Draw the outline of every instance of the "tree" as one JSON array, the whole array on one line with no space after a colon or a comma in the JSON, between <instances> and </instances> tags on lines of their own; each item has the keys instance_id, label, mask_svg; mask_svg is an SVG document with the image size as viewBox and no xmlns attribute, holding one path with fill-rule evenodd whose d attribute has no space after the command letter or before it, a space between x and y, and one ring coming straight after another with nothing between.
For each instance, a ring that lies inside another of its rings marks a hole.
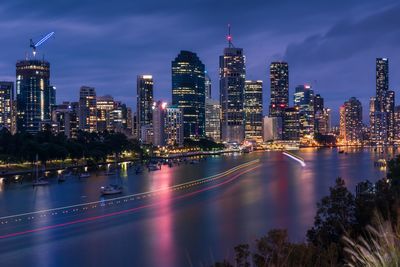
<instances>
[{"instance_id":1,"label":"tree","mask_svg":"<svg viewBox=\"0 0 400 267\"><path fill-rule=\"evenodd\" d=\"M253 256L254 262L256 266L284 266L284 264L287 259L289 244L287 230L283 229L275 229L268 232L267 236L265 236L257 240L256 239L256 244L257 252Z\"/></svg>"},{"instance_id":2,"label":"tree","mask_svg":"<svg viewBox=\"0 0 400 267\"><path fill-rule=\"evenodd\" d=\"M248 244L240 244L234 248L235 252L235 256L236 264L237 267L248 267L250 266L249 259L250 253Z\"/></svg>"},{"instance_id":3,"label":"tree","mask_svg":"<svg viewBox=\"0 0 400 267\"><path fill-rule=\"evenodd\" d=\"M321 247L327 249L331 243L338 243L345 232L351 232L356 223L356 214L354 197L345 186L344 180L338 177L334 187L330 187L330 195L323 198L317 205L317 213L314 220L314 225L307 233L308 240L317 247Z\"/></svg>"}]
</instances>

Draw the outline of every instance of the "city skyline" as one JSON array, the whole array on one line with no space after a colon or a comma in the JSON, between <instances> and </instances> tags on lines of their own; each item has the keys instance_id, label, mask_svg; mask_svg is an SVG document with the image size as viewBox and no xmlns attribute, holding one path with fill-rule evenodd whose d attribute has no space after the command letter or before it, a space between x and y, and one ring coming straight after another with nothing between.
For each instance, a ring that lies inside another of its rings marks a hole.
<instances>
[{"instance_id":1,"label":"city skyline","mask_svg":"<svg viewBox=\"0 0 400 267\"><path fill-rule=\"evenodd\" d=\"M284 60L289 63L290 75L290 97L298 84L310 83L326 100L326 106L332 108L333 119L336 125L338 121L338 109L343 100L355 95L366 107L375 90L374 74L376 57L390 57L391 67L390 90L396 91L400 83L396 74L400 68L396 37L397 13L400 8L394 1L370 2L360 6L340 1L329 6L329 10L322 4L313 1L303 5L282 3L271 6L256 1L260 8L244 14L246 18L257 17L245 23L230 15L240 11L238 7L210 4L213 10L201 23L193 22L183 25L179 22L187 16L193 15L194 10L204 10L196 2L190 7L183 3L172 3L170 9L161 4L154 9L142 3L138 5L149 11L147 15L138 15L130 4L124 10L114 7L121 15L104 14L108 20L101 35L94 30L100 22L95 18L86 18L89 6L82 4L77 12L47 4L34 6L30 16L23 19L7 17L20 8L17 1L0 8L4 12L2 30L5 39L10 37L8 42L3 42L0 47L8 51L0 67L1 80L15 80L14 66L16 60L24 58L24 52L29 50L29 38L36 40L48 31L56 31L55 38L38 49L39 56L44 52L46 60L52 63L52 82L57 88L57 103L78 96L80 85L94 86L99 95L109 94L135 108L135 94L136 74L149 73L154 76L155 99L171 100L171 81L169 63L181 49L186 49L197 53L205 65L213 83L213 98L218 94L218 56L222 48L226 46L227 22L232 24L233 44L244 49L246 57L246 80L264 80L264 114L269 101L268 65L274 60ZM296 23L289 21L289 15L296 11L308 15L303 17L297 16ZM95 8L100 15L105 12L106 6L101 2ZM325 17L317 27L313 21L322 12ZM131 24L137 27L127 32L120 30ZM265 19L255 15L262 12L272 14ZM47 11L48 17L37 19L42 11ZM226 10L220 18L216 18L214 13ZM277 16L284 10L288 13L281 17ZM160 30L147 29L151 27L159 26ZM21 29L28 22L31 27ZM364 109L364 123L368 115ZM202 43L204 36L210 41ZM246 4L239 8L246 10ZM173 15L178 11L182 16ZM346 47L346 42L352 46Z\"/></svg>"}]
</instances>

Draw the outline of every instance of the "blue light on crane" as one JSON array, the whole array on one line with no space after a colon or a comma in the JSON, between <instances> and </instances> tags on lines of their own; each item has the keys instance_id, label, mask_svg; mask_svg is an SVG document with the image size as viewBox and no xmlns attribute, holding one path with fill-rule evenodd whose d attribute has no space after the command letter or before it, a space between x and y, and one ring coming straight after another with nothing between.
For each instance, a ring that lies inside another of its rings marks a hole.
<instances>
[{"instance_id":1,"label":"blue light on crane","mask_svg":"<svg viewBox=\"0 0 400 267\"><path fill-rule=\"evenodd\" d=\"M40 46L41 45L52 36L53 36L55 32L51 32L45 36L40 40L37 42L35 44L31 38L30 43L30 47L33 48L33 54L35 57L36 53L36 48Z\"/></svg>"}]
</instances>

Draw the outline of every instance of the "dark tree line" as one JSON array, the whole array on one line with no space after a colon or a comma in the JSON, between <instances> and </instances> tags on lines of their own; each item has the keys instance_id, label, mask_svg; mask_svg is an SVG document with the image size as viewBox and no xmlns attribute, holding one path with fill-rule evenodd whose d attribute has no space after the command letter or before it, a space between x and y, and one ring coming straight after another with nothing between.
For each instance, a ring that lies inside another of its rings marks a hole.
<instances>
[{"instance_id":1,"label":"dark tree line","mask_svg":"<svg viewBox=\"0 0 400 267\"><path fill-rule=\"evenodd\" d=\"M65 135L61 134L54 135L51 131L42 131L34 135L27 133L18 133L13 135L6 129L0 130L0 161L7 163L11 163L32 162L36 160L36 155L43 164L50 160L60 160L71 159L76 160L86 158L97 162L104 161L108 155L116 154L118 155L125 151L133 151L141 154L141 149L139 143L134 140L128 140L124 134L105 131L101 133L92 133L81 131L77 132L77 138L71 139L67 139Z\"/></svg>"},{"instance_id":2,"label":"dark tree line","mask_svg":"<svg viewBox=\"0 0 400 267\"><path fill-rule=\"evenodd\" d=\"M313 227L307 231L307 242L295 243L289 241L287 231L283 229L270 230L266 235L256 240L254 244L242 244L235 247L235 259L233 263L228 260L216 263L212 266L228 267L269 266L343 266L352 256L344 249L346 244L343 239L344 236L356 240L360 238L368 238L366 230L368 225L374 225L377 217L391 223L394 228L400 227L399 223L400 171L400 157L398 156L389 162L387 178L382 179L374 184L368 181L362 182L357 185L356 195L354 195L346 188L344 180L340 178L336 179L334 186L330 188L330 194L321 199L318 203Z\"/></svg>"}]
</instances>

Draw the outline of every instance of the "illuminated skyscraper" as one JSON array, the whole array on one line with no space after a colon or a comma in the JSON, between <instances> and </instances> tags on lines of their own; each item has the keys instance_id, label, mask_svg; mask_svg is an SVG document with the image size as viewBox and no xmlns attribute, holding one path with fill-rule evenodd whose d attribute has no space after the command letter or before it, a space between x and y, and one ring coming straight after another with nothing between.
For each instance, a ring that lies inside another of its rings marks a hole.
<instances>
[{"instance_id":1,"label":"illuminated skyscraper","mask_svg":"<svg viewBox=\"0 0 400 267\"><path fill-rule=\"evenodd\" d=\"M17 125L18 131L26 131L32 133L36 133L40 130L39 125L41 122L50 120L51 116L51 107L55 101L55 87L50 85L50 63L43 60L21 60L16 63L16 84L17 106Z\"/></svg>"},{"instance_id":2,"label":"illuminated skyscraper","mask_svg":"<svg viewBox=\"0 0 400 267\"><path fill-rule=\"evenodd\" d=\"M153 95L153 86L154 84L152 75L138 75L137 78L137 110L136 114L137 118L137 127L136 127L139 137L141 130L140 128L145 125L152 127L152 117Z\"/></svg>"},{"instance_id":3,"label":"illuminated skyscraper","mask_svg":"<svg viewBox=\"0 0 400 267\"><path fill-rule=\"evenodd\" d=\"M228 39L228 47L224 49L223 54L220 58L219 68L220 78L220 102L222 111L221 128L221 133L222 141L239 143L243 141L245 136L244 128L244 101L245 79L246 72L245 67L245 58L242 48L234 48L232 42L232 37L229 32Z\"/></svg>"},{"instance_id":4,"label":"illuminated skyscraper","mask_svg":"<svg viewBox=\"0 0 400 267\"><path fill-rule=\"evenodd\" d=\"M97 131L97 112L96 97L96 93L95 88L86 86L82 86L80 89L79 108L79 129L84 131L93 132Z\"/></svg>"},{"instance_id":5,"label":"illuminated skyscraper","mask_svg":"<svg viewBox=\"0 0 400 267\"><path fill-rule=\"evenodd\" d=\"M263 87L263 83L261 80L253 81L245 81L244 105L245 119L245 136L246 140L252 140L262 142L263 136L262 130L263 128L263 97L262 91Z\"/></svg>"},{"instance_id":6,"label":"illuminated skyscraper","mask_svg":"<svg viewBox=\"0 0 400 267\"><path fill-rule=\"evenodd\" d=\"M394 108L395 104L394 99L394 91L389 91L389 62L387 58L376 58L376 93L375 102L373 106L374 111L372 112L370 109L370 117L373 116L373 118L370 118L371 128L371 141L375 144L382 144L389 143L393 142L394 136L395 135L394 130L395 127L394 122Z\"/></svg>"},{"instance_id":7,"label":"illuminated skyscraper","mask_svg":"<svg viewBox=\"0 0 400 267\"><path fill-rule=\"evenodd\" d=\"M76 137L78 129L78 102L64 102L60 104L53 107L52 112L52 122L58 124L58 132L64 134L68 138L72 138Z\"/></svg>"},{"instance_id":8,"label":"illuminated skyscraper","mask_svg":"<svg viewBox=\"0 0 400 267\"><path fill-rule=\"evenodd\" d=\"M110 119L110 113L115 107L115 103L113 97L109 95L105 95L107 96L99 96L96 98L97 118L97 131L101 132L105 130L113 130L112 125Z\"/></svg>"},{"instance_id":9,"label":"illuminated skyscraper","mask_svg":"<svg viewBox=\"0 0 400 267\"><path fill-rule=\"evenodd\" d=\"M13 111L14 93L14 82L0 81L0 128L6 128L12 133L14 133L15 129L15 123Z\"/></svg>"},{"instance_id":10,"label":"illuminated skyscraper","mask_svg":"<svg viewBox=\"0 0 400 267\"><path fill-rule=\"evenodd\" d=\"M211 99L206 99L206 119L205 126L206 136L216 142L220 142L221 140L221 106L218 101Z\"/></svg>"},{"instance_id":11,"label":"illuminated skyscraper","mask_svg":"<svg viewBox=\"0 0 400 267\"><path fill-rule=\"evenodd\" d=\"M394 117L395 133L394 140L399 141L400 141L400 106L396 106L394 112Z\"/></svg>"},{"instance_id":12,"label":"illuminated skyscraper","mask_svg":"<svg viewBox=\"0 0 400 267\"><path fill-rule=\"evenodd\" d=\"M294 108L286 108L283 113L283 119L282 136L283 140L298 141L300 137L300 128L299 111L297 107L292 107Z\"/></svg>"},{"instance_id":13,"label":"illuminated skyscraper","mask_svg":"<svg viewBox=\"0 0 400 267\"><path fill-rule=\"evenodd\" d=\"M182 112L179 108L172 106L168 106L166 102L159 101L154 104L153 109L153 130L154 128L153 137L153 145L158 146L163 146L167 145L172 146L182 146L184 141L183 134L183 119Z\"/></svg>"},{"instance_id":14,"label":"illuminated skyscraper","mask_svg":"<svg viewBox=\"0 0 400 267\"><path fill-rule=\"evenodd\" d=\"M269 117L281 117L284 110L288 107L289 103L289 74L288 63L284 62L272 62L270 65L270 73L271 93L269 111Z\"/></svg>"},{"instance_id":15,"label":"illuminated skyscraper","mask_svg":"<svg viewBox=\"0 0 400 267\"><path fill-rule=\"evenodd\" d=\"M196 53L188 51L181 51L172 63L172 104L182 110L183 117L184 139L198 139L205 136L205 66L200 60Z\"/></svg>"},{"instance_id":16,"label":"illuminated skyscraper","mask_svg":"<svg viewBox=\"0 0 400 267\"><path fill-rule=\"evenodd\" d=\"M322 98L320 94L316 94L314 97L314 112L316 112L324 109L324 98Z\"/></svg>"},{"instance_id":17,"label":"illuminated skyscraper","mask_svg":"<svg viewBox=\"0 0 400 267\"><path fill-rule=\"evenodd\" d=\"M314 133L315 121L314 122L315 117L314 108L314 93L310 85L300 85L295 88L294 101L294 106L298 108L299 113L300 125L300 138L312 137Z\"/></svg>"},{"instance_id":18,"label":"illuminated skyscraper","mask_svg":"<svg viewBox=\"0 0 400 267\"><path fill-rule=\"evenodd\" d=\"M211 79L208 74L206 70L205 73L205 96L206 100L212 98L211 93L212 86Z\"/></svg>"},{"instance_id":19,"label":"illuminated skyscraper","mask_svg":"<svg viewBox=\"0 0 400 267\"><path fill-rule=\"evenodd\" d=\"M362 107L361 102L354 97L352 97L344 103L344 110L341 110L341 112L344 112L344 139L347 143L358 143L362 141Z\"/></svg>"}]
</instances>

